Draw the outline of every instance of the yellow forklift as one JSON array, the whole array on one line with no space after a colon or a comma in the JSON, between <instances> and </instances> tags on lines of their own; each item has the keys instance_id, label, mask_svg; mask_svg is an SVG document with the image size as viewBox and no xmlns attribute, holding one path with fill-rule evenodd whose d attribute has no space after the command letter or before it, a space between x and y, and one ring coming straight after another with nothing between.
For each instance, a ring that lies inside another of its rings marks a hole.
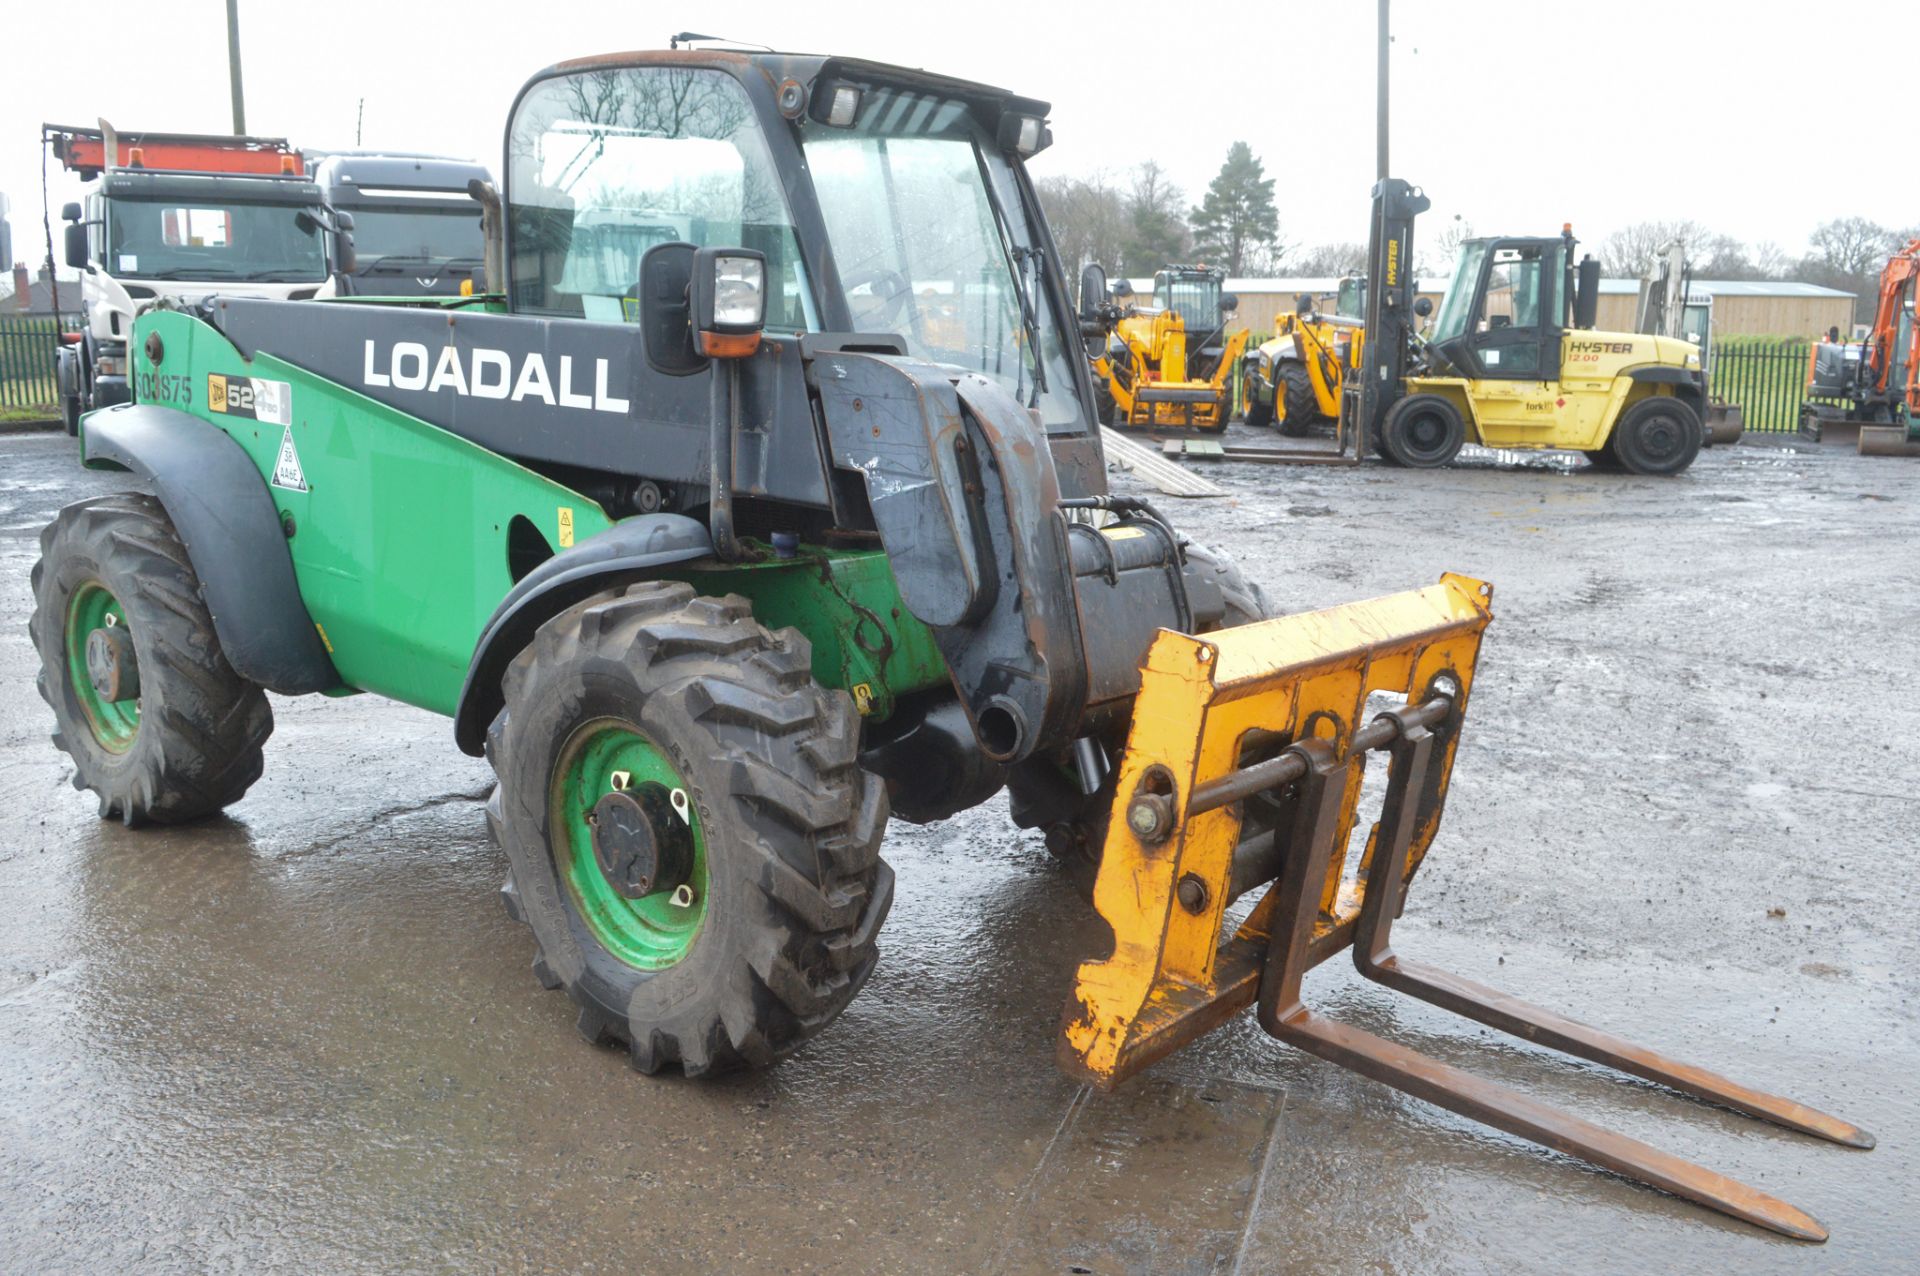
<instances>
[{"instance_id":1,"label":"yellow forklift","mask_svg":"<svg viewBox=\"0 0 1920 1276\"><path fill-rule=\"evenodd\" d=\"M1202 265L1170 265L1155 273L1152 305L1134 306L1131 286L1122 280L1113 285L1112 304L1099 308L1106 339L1092 363L1103 424L1137 428L1167 427L1223 431L1231 411L1232 388L1228 380L1248 338L1245 330L1228 335L1225 328L1238 306L1237 298L1224 290L1224 271Z\"/></svg>"},{"instance_id":2,"label":"yellow forklift","mask_svg":"<svg viewBox=\"0 0 1920 1276\"><path fill-rule=\"evenodd\" d=\"M1698 348L1685 341L1651 334L1596 331L1599 265L1590 255L1576 265L1571 226L1555 237L1480 237L1462 242L1448 292L1426 333L1415 332L1415 323L1433 313L1425 299L1414 300L1409 262L1413 218L1430 204L1423 192L1391 177L1377 185L1366 342L1358 388L1350 377L1342 411L1352 413L1356 438L1389 463L1418 469L1446 465L1466 442L1504 450L1577 450L1599 467L1650 475L1675 475L1690 466L1703 444L1708 395Z\"/></svg>"}]
</instances>

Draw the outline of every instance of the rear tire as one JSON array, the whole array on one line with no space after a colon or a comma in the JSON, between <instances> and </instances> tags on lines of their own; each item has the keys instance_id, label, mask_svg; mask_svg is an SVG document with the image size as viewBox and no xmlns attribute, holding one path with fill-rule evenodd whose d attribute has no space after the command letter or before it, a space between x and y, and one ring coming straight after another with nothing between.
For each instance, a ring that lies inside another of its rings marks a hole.
<instances>
[{"instance_id":1,"label":"rear tire","mask_svg":"<svg viewBox=\"0 0 1920 1276\"><path fill-rule=\"evenodd\" d=\"M1669 476L1682 472L1692 464L1703 444L1704 428L1698 414L1687 403L1670 396L1656 396L1641 400L1627 409L1617 421L1606 445L1624 468L1638 475Z\"/></svg>"},{"instance_id":2,"label":"rear tire","mask_svg":"<svg viewBox=\"0 0 1920 1276\"><path fill-rule=\"evenodd\" d=\"M61 402L62 423L66 434L71 437L77 437L79 430L79 422L83 411L81 401L77 396L63 396Z\"/></svg>"},{"instance_id":3,"label":"rear tire","mask_svg":"<svg viewBox=\"0 0 1920 1276\"><path fill-rule=\"evenodd\" d=\"M1289 437L1307 437L1323 419L1311 382L1309 371L1299 362L1288 361L1279 365L1276 397L1285 409L1280 424L1281 433Z\"/></svg>"},{"instance_id":4,"label":"rear tire","mask_svg":"<svg viewBox=\"0 0 1920 1276\"><path fill-rule=\"evenodd\" d=\"M41 534L42 557L30 574L36 604L29 628L42 663L37 687L56 715L55 745L73 758L75 787L96 793L102 818L118 818L130 827L151 821L172 824L210 815L239 800L263 772L263 746L274 724L263 690L242 678L228 665L185 548L157 498L122 492L65 507ZM115 700L92 679L87 654L95 632L123 634L122 676L135 678L130 698Z\"/></svg>"},{"instance_id":5,"label":"rear tire","mask_svg":"<svg viewBox=\"0 0 1920 1276\"><path fill-rule=\"evenodd\" d=\"M1387 414L1382 426L1380 444L1382 450L1395 464L1409 468L1438 468L1454 459L1464 442L1464 423L1457 409L1446 397L1435 394L1414 394L1396 403Z\"/></svg>"},{"instance_id":6,"label":"rear tire","mask_svg":"<svg viewBox=\"0 0 1920 1276\"><path fill-rule=\"evenodd\" d=\"M677 1063L690 1077L772 1063L831 1022L863 986L877 962L876 935L892 901L893 874L877 854L889 813L884 785L855 765L859 725L850 696L813 683L809 642L796 630L769 631L755 622L745 599L697 597L686 583L648 582L586 600L549 620L506 672L505 706L489 730L487 753L499 782L487 806L490 830L510 862L502 902L535 933L535 975L545 987L564 989L579 1008L578 1029L595 1044L622 1043L643 1073ZM680 880L689 892L685 904L659 884L642 897L610 895L599 857L598 823L585 823L586 798L634 786L634 775L680 786L693 861ZM582 761L589 756L632 769L598 775ZM596 753L605 734L627 753Z\"/></svg>"}]
</instances>

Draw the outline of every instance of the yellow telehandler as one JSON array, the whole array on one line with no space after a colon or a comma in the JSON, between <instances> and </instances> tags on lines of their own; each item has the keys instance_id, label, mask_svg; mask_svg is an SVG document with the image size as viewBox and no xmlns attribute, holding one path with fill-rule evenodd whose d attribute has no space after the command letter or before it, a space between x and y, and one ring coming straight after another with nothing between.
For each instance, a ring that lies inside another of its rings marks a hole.
<instances>
[{"instance_id":1,"label":"yellow telehandler","mask_svg":"<svg viewBox=\"0 0 1920 1276\"><path fill-rule=\"evenodd\" d=\"M1335 314L1322 313L1313 294L1299 294L1294 313L1279 316L1274 337L1258 346L1243 365L1243 399L1246 424L1254 428L1273 426L1288 437L1304 437L1320 426L1338 422L1342 387L1348 373L1357 367L1364 345L1364 323L1358 299L1363 295L1364 279L1343 279Z\"/></svg>"},{"instance_id":2,"label":"yellow telehandler","mask_svg":"<svg viewBox=\"0 0 1920 1276\"><path fill-rule=\"evenodd\" d=\"M1237 309L1237 298L1223 291L1225 272L1202 265L1170 265L1155 273L1153 303L1149 307L1132 305L1132 288L1123 280L1114 286L1115 305L1104 308L1107 341L1092 361L1104 424L1137 428L1168 427L1223 431L1231 411L1232 388L1228 380L1248 338L1245 330L1227 334L1229 318Z\"/></svg>"}]
</instances>

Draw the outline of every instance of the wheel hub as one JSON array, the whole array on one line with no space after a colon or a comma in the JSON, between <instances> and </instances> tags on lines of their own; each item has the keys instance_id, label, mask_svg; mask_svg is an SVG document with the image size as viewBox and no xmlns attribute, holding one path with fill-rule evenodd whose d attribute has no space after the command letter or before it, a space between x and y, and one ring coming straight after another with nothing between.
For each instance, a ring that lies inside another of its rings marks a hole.
<instances>
[{"instance_id":1,"label":"wheel hub","mask_svg":"<svg viewBox=\"0 0 1920 1276\"><path fill-rule=\"evenodd\" d=\"M104 627L93 629L85 640L85 657L89 681L102 701L111 704L137 699L140 693L137 657L130 634L124 627L111 623Z\"/></svg>"},{"instance_id":2,"label":"wheel hub","mask_svg":"<svg viewBox=\"0 0 1920 1276\"><path fill-rule=\"evenodd\" d=\"M624 899L638 899L685 885L692 868L693 854L691 831L674 811L669 792L659 784L644 784L635 789L618 789L599 797L588 817L595 861L610 887Z\"/></svg>"}]
</instances>

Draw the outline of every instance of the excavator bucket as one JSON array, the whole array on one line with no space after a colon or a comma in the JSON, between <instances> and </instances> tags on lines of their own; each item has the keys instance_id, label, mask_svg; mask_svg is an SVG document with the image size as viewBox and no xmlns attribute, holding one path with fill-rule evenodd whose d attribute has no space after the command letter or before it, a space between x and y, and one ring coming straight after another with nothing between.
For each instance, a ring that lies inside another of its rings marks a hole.
<instances>
[{"instance_id":1,"label":"excavator bucket","mask_svg":"<svg viewBox=\"0 0 1920 1276\"><path fill-rule=\"evenodd\" d=\"M1301 1002L1301 976L1319 962L1347 949L1366 978L1530 1041L1600 1063L1785 1127L1856 1148L1871 1148L1873 1137L1847 1123L1672 1059L1393 952L1390 931L1439 827L1483 632L1491 616L1491 587L1449 574L1431 588L1196 636L1162 630L1149 650L1095 889L1095 905L1115 934L1113 955L1082 964L1064 1016L1058 1057L1065 1072L1106 1090L1253 1004L1262 1028L1283 1041L1440 1106L1787 1236L1824 1241L1822 1225L1788 1203L1312 1010ZM1349 851L1370 755L1385 755L1385 786L1378 817L1349 871ZM1223 942L1230 903L1257 891L1258 901Z\"/></svg>"}]
</instances>

